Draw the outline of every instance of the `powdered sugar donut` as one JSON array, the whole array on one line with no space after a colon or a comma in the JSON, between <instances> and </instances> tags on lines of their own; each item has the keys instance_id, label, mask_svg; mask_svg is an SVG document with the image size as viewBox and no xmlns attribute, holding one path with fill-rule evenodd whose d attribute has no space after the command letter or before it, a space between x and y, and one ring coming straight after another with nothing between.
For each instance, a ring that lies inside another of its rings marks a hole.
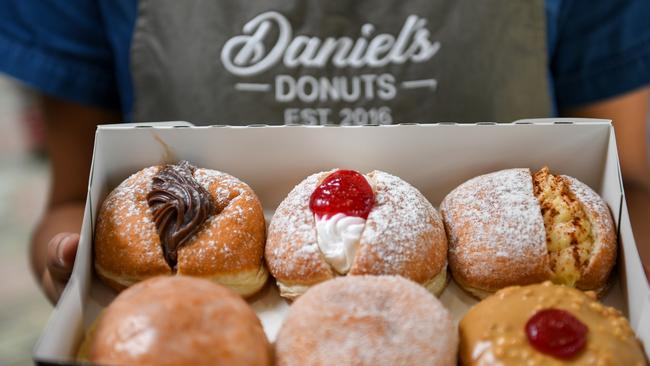
<instances>
[{"instance_id":1,"label":"powdered sugar donut","mask_svg":"<svg viewBox=\"0 0 650 366\"><path fill-rule=\"evenodd\" d=\"M495 291L506 286L531 284L551 280L556 283L602 293L606 287L608 277L616 259L616 241L615 228L609 210L601 198L586 185L571 177L551 174L546 167L534 174L528 169L508 169L476 177L462 184L446 196L440 207L449 239L449 260L451 272L458 283L479 298L483 298Z\"/></svg>"},{"instance_id":2,"label":"powdered sugar donut","mask_svg":"<svg viewBox=\"0 0 650 366\"><path fill-rule=\"evenodd\" d=\"M423 285L433 293L440 294L446 283L446 264L447 242L441 218L435 209L418 190L398 177L379 171L374 171L366 175L347 170L332 170L311 175L295 187L278 207L270 223L265 255L269 270L276 279L282 296L296 299L312 285L337 276L350 275L401 275Z\"/></svg>"},{"instance_id":3,"label":"powdered sugar donut","mask_svg":"<svg viewBox=\"0 0 650 366\"><path fill-rule=\"evenodd\" d=\"M97 219L94 249L96 273L108 284L117 290L121 290L139 281L158 275L182 274L206 278L227 286L243 296L251 295L259 290L266 282L268 275L263 262L265 238L265 223L261 204L252 189L241 181L225 173L213 170L196 168L185 162L178 164L150 167L133 174L112 191L103 203Z\"/></svg>"},{"instance_id":4,"label":"powdered sugar donut","mask_svg":"<svg viewBox=\"0 0 650 366\"><path fill-rule=\"evenodd\" d=\"M306 365L352 365L361 366L404 365L456 365L458 334L448 312L437 299L420 286L399 276L351 276L337 278L315 286L298 299L291 307L276 340L276 366Z\"/></svg>"}]
</instances>

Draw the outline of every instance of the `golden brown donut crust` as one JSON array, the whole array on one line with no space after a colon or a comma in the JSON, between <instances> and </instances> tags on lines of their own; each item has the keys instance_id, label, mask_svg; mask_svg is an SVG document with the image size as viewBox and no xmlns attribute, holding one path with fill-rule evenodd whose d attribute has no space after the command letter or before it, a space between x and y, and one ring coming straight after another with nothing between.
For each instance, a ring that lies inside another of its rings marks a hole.
<instances>
[{"instance_id":1,"label":"golden brown donut crust","mask_svg":"<svg viewBox=\"0 0 650 366\"><path fill-rule=\"evenodd\" d=\"M189 239L178 251L177 273L208 278L231 287L242 295L251 295L262 287L267 277L263 262L265 235L265 225L262 207L257 197L249 186L228 174L212 170L198 168L194 173L194 178L210 193L219 212L208 219L197 234ZM102 205L97 221L95 239L95 267L99 276L112 287L120 290L134 283L155 275L172 274L172 270L164 260L159 238L146 198L147 194L151 189L152 179L162 166L154 166L142 170L129 177L110 193Z\"/></svg>"},{"instance_id":2,"label":"golden brown donut crust","mask_svg":"<svg viewBox=\"0 0 650 366\"><path fill-rule=\"evenodd\" d=\"M605 306L596 301L592 292L586 294L575 288L545 283L521 287L515 286L503 289L471 308L460 322L460 361L462 365L546 365L646 365L643 351L628 322L616 309ZM567 311L588 327L587 344L584 350L569 360L563 361L539 352L529 344L524 330L526 323L538 310L553 308Z\"/></svg>"},{"instance_id":3,"label":"golden brown donut crust","mask_svg":"<svg viewBox=\"0 0 650 366\"><path fill-rule=\"evenodd\" d=\"M482 298L503 287L536 283L551 279L552 275L546 240L546 233L540 205L533 192L533 177L529 169L508 169L476 177L462 184L446 196L440 207L450 244L449 257L450 268L455 280L464 288L475 296ZM591 223L594 237L594 246L588 264L581 268L580 277L575 286L585 290L595 290L600 296L607 287L607 280L616 259L616 240L615 227L608 208L601 198L585 184L572 177L561 176L568 184L570 191L579 201Z\"/></svg>"},{"instance_id":4,"label":"golden brown donut crust","mask_svg":"<svg viewBox=\"0 0 650 366\"><path fill-rule=\"evenodd\" d=\"M422 284L427 283L446 270L447 241L441 216L418 190L399 178L381 171L373 171L365 176L372 187L375 195L375 205L368 216L353 263L348 274L353 275L400 275ZM270 223L265 255L269 270L279 283L284 297L296 298L310 286L337 276L323 256L318 246L314 215L309 208L309 200L312 193L320 183L334 170L311 175L295 187L278 207ZM301 287L296 293L285 292L283 286ZM438 294L444 287L445 280L435 290Z\"/></svg>"},{"instance_id":5,"label":"golden brown donut crust","mask_svg":"<svg viewBox=\"0 0 650 366\"><path fill-rule=\"evenodd\" d=\"M95 229L94 260L97 275L119 291L131 284L146 278L158 275L171 274L172 270L167 264L164 259L159 237L147 203L146 197L151 188L151 182L154 175L160 170L160 166L153 166L142 170L130 176L111 192L101 206Z\"/></svg>"},{"instance_id":6,"label":"golden brown donut crust","mask_svg":"<svg viewBox=\"0 0 650 366\"><path fill-rule=\"evenodd\" d=\"M90 361L95 364L112 365L263 365L270 365L270 348L260 322L251 308L241 297L225 287L205 280L184 276L164 276L150 279L139 283L122 292L106 309L97 322L89 346Z\"/></svg>"},{"instance_id":7,"label":"golden brown donut crust","mask_svg":"<svg viewBox=\"0 0 650 366\"><path fill-rule=\"evenodd\" d=\"M456 365L458 337L457 329L446 309L435 297L418 284L398 276L346 276L324 282L313 287L293 303L276 339L275 361L276 366L345 365L369 366L396 365L432 365L449 366Z\"/></svg>"}]
</instances>

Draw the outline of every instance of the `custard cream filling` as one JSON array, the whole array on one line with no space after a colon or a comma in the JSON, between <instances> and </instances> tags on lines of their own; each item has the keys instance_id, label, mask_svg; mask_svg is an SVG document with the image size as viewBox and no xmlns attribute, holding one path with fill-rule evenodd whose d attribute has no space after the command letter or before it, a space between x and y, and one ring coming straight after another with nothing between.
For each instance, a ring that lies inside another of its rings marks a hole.
<instances>
[{"instance_id":1,"label":"custard cream filling","mask_svg":"<svg viewBox=\"0 0 650 366\"><path fill-rule=\"evenodd\" d=\"M562 178L549 173L546 168L536 173L534 179L536 195L541 205L547 237L547 245L551 268L553 273L552 282L572 286L581 278L582 269L589 264L594 245L594 237L592 225L582 205L571 193L567 184Z\"/></svg>"}]
</instances>

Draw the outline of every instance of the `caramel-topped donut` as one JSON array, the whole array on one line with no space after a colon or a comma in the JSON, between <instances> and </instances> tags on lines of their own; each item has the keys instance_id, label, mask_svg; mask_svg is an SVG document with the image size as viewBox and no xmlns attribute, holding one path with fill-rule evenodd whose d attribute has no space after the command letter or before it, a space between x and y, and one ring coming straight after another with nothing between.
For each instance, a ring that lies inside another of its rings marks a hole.
<instances>
[{"instance_id":1,"label":"caramel-topped donut","mask_svg":"<svg viewBox=\"0 0 650 366\"><path fill-rule=\"evenodd\" d=\"M401 275L423 285L436 294L440 294L446 283L446 264L447 242L441 218L435 209L418 190L398 177L379 171L363 175L353 171L334 170L311 175L295 187L278 207L270 223L265 255L269 270L275 278L284 298L297 298L312 285L337 276L350 275Z\"/></svg>"},{"instance_id":2,"label":"caramel-topped donut","mask_svg":"<svg viewBox=\"0 0 650 366\"><path fill-rule=\"evenodd\" d=\"M398 276L349 276L338 278L316 285L293 303L277 337L275 357L277 366L308 366L312 365L333 366L431 365L448 366L456 365L458 337L457 329L448 312L438 299L417 284Z\"/></svg>"},{"instance_id":3,"label":"caramel-topped donut","mask_svg":"<svg viewBox=\"0 0 650 366\"><path fill-rule=\"evenodd\" d=\"M102 313L87 341L89 361L98 365L240 365L258 366L271 364L270 349L260 322L251 308L240 296L225 287L206 280L185 276L161 276L141 282L122 292Z\"/></svg>"},{"instance_id":4,"label":"caramel-topped donut","mask_svg":"<svg viewBox=\"0 0 650 366\"><path fill-rule=\"evenodd\" d=\"M95 239L95 267L99 277L115 289L121 290L141 280L158 275L183 274L206 278L227 286L244 296L252 295L264 285L268 275L263 262L265 235L265 224L262 207L256 195L248 185L229 175L218 171L193 167L186 162L178 164L150 167L133 174L112 191L103 203L97 220Z\"/></svg>"},{"instance_id":5,"label":"caramel-topped donut","mask_svg":"<svg viewBox=\"0 0 650 366\"><path fill-rule=\"evenodd\" d=\"M641 366L646 365L643 350L628 322L616 309L602 305L596 300L593 292L585 293L576 289L545 282L546 283L521 287L515 286L503 289L472 307L460 322L460 360L462 365L504 365L620 365Z\"/></svg>"},{"instance_id":6,"label":"caramel-topped donut","mask_svg":"<svg viewBox=\"0 0 650 366\"><path fill-rule=\"evenodd\" d=\"M547 280L586 290L592 290L602 293L606 289L608 277L616 259L616 242L615 227L608 208L601 198L586 185L571 177L551 174L547 167L532 175L529 169L508 169L476 177L460 185L445 197L440 207L449 239L449 265L455 280L468 291L481 299L506 286L538 283Z\"/></svg>"}]
</instances>

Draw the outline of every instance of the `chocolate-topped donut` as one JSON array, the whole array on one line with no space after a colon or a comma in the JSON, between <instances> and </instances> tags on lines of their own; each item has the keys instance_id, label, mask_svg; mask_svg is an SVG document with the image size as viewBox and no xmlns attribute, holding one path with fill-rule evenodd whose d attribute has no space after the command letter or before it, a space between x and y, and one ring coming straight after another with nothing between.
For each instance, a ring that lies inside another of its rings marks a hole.
<instances>
[{"instance_id":1,"label":"chocolate-topped donut","mask_svg":"<svg viewBox=\"0 0 650 366\"><path fill-rule=\"evenodd\" d=\"M111 192L103 203L97 220L95 238L95 268L100 278L114 288L120 290L149 277L164 274L183 274L207 278L227 286L244 296L252 295L264 285L268 275L263 263L263 254L265 238L265 223L260 202L249 186L228 174L213 170L197 168L184 161L179 163L146 168L130 176Z\"/></svg>"}]
</instances>

